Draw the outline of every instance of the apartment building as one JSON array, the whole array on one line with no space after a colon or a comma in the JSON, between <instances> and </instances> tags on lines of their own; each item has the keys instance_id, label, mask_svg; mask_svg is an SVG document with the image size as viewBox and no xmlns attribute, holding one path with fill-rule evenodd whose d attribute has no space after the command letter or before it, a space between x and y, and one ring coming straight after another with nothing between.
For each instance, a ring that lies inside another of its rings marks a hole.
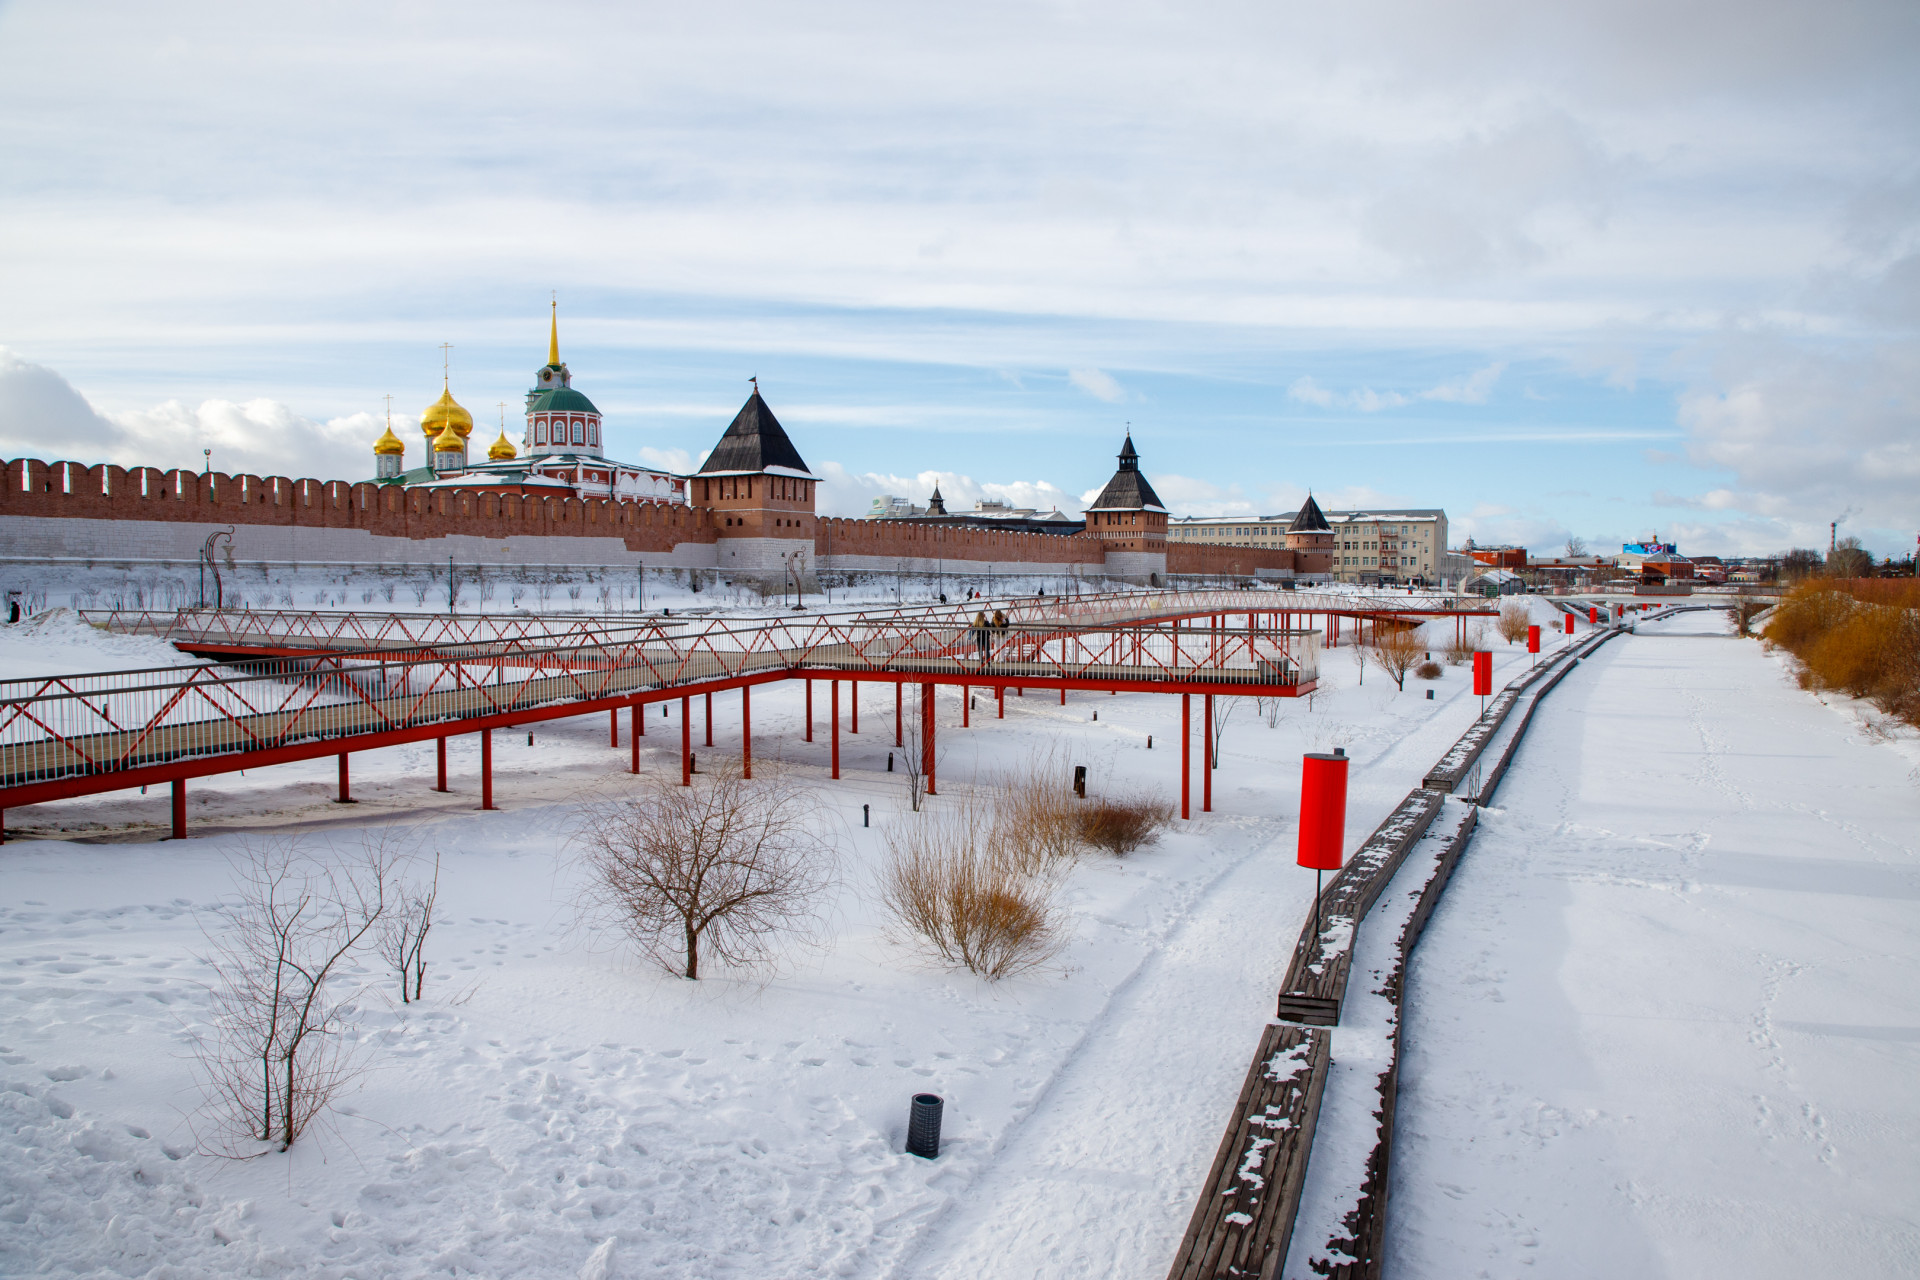
<instances>
[{"instance_id":1,"label":"apartment building","mask_svg":"<svg viewBox=\"0 0 1920 1280\"><path fill-rule=\"evenodd\" d=\"M1331 579L1362 584L1411 584L1434 585L1458 579L1446 573L1447 517L1442 509L1397 509L1360 512L1326 512L1333 535ZM1186 517L1168 520L1167 540L1222 546L1285 548L1288 527L1296 513L1256 517Z\"/></svg>"}]
</instances>

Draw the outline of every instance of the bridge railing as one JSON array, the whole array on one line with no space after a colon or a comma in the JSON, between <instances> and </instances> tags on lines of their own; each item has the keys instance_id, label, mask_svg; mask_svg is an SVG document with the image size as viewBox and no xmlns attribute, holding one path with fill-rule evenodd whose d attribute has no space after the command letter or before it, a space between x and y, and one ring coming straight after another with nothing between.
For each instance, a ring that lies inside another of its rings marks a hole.
<instances>
[{"instance_id":1,"label":"bridge railing","mask_svg":"<svg viewBox=\"0 0 1920 1280\"><path fill-rule=\"evenodd\" d=\"M104 773L185 756L243 752L326 738L339 739L501 715L569 702L619 699L763 674L817 672L823 676L926 677L943 682L1079 679L1217 685L1248 694L1294 690L1317 677L1318 631L1019 623L981 630L947 617L885 619L800 616L749 625L712 626L691 635L655 627L453 644L401 654L342 653L0 682L0 788L75 773Z\"/></svg>"}]
</instances>

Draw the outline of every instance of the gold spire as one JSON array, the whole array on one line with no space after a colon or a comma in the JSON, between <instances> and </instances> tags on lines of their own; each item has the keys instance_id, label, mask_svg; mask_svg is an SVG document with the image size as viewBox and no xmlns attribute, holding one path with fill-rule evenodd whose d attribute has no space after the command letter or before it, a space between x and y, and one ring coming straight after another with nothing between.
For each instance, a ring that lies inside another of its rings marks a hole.
<instances>
[{"instance_id":1,"label":"gold spire","mask_svg":"<svg viewBox=\"0 0 1920 1280\"><path fill-rule=\"evenodd\" d=\"M550 332L550 343L549 366L558 368L560 361L557 333L557 295L551 303L552 313Z\"/></svg>"}]
</instances>

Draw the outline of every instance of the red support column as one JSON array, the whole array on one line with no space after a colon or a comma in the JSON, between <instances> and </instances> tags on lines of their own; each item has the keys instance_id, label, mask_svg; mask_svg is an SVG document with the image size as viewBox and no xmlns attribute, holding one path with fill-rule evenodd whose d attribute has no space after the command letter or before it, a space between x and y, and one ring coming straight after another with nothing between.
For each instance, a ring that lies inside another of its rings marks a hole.
<instances>
[{"instance_id":1,"label":"red support column","mask_svg":"<svg viewBox=\"0 0 1920 1280\"><path fill-rule=\"evenodd\" d=\"M970 727L970 686L962 684L962 727Z\"/></svg>"},{"instance_id":2,"label":"red support column","mask_svg":"<svg viewBox=\"0 0 1920 1280\"><path fill-rule=\"evenodd\" d=\"M858 691L859 681L850 679L849 685L850 719L850 732L856 735L859 731L858 698Z\"/></svg>"},{"instance_id":3,"label":"red support column","mask_svg":"<svg viewBox=\"0 0 1920 1280\"><path fill-rule=\"evenodd\" d=\"M813 742L813 682L810 678L804 681L805 687L805 714L804 741Z\"/></svg>"},{"instance_id":4,"label":"red support column","mask_svg":"<svg viewBox=\"0 0 1920 1280\"><path fill-rule=\"evenodd\" d=\"M681 702L682 721L681 726L682 765L682 786L690 786L692 773L691 731L690 718L690 697L682 697Z\"/></svg>"},{"instance_id":5,"label":"red support column","mask_svg":"<svg viewBox=\"0 0 1920 1280\"><path fill-rule=\"evenodd\" d=\"M840 708L838 698L839 680L830 681L831 715L830 777L836 780L840 778L839 754L840 750Z\"/></svg>"},{"instance_id":6,"label":"red support column","mask_svg":"<svg viewBox=\"0 0 1920 1280\"><path fill-rule=\"evenodd\" d=\"M348 753L342 752L337 756L338 770L338 786L337 803L353 803L350 790L349 765L349 758Z\"/></svg>"},{"instance_id":7,"label":"red support column","mask_svg":"<svg viewBox=\"0 0 1920 1280\"><path fill-rule=\"evenodd\" d=\"M752 776L751 751L751 729L750 686L743 686L741 690L742 694L742 747L743 777L750 780Z\"/></svg>"},{"instance_id":8,"label":"red support column","mask_svg":"<svg viewBox=\"0 0 1920 1280\"><path fill-rule=\"evenodd\" d=\"M187 835L186 779L174 779L171 784L171 803L172 839L185 839Z\"/></svg>"},{"instance_id":9,"label":"red support column","mask_svg":"<svg viewBox=\"0 0 1920 1280\"><path fill-rule=\"evenodd\" d=\"M1004 719L1005 711L1004 707L1005 687L1004 685L995 686L995 694L997 709L997 719Z\"/></svg>"},{"instance_id":10,"label":"red support column","mask_svg":"<svg viewBox=\"0 0 1920 1280\"><path fill-rule=\"evenodd\" d=\"M619 745L618 712L617 707L609 710L610 722L610 747L617 749Z\"/></svg>"},{"instance_id":11,"label":"red support column","mask_svg":"<svg viewBox=\"0 0 1920 1280\"><path fill-rule=\"evenodd\" d=\"M704 745L709 747L713 745L712 695L709 691L705 696L705 730Z\"/></svg>"},{"instance_id":12,"label":"red support column","mask_svg":"<svg viewBox=\"0 0 1920 1280\"><path fill-rule=\"evenodd\" d=\"M1203 765L1202 812L1211 812L1211 775L1214 768L1213 751L1213 694L1203 695Z\"/></svg>"},{"instance_id":13,"label":"red support column","mask_svg":"<svg viewBox=\"0 0 1920 1280\"><path fill-rule=\"evenodd\" d=\"M1182 820L1190 818L1190 783L1191 695L1182 694L1182 739L1181 762L1181 816Z\"/></svg>"},{"instance_id":14,"label":"red support column","mask_svg":"<svg viewBox=\"0 0 1920 1280\"><path fill-rule=\"evenodd\" d=\"M437 783L434 790L445 793L448 789L447 778L447 739L443 736L436 739Z\"/></svg>"},{"instance_id":15,"label":"red support column","mask_svg":"<svg viewBox=\"0 0 1920 1280\"><path fill-rule=\"evenodd\" d=\"M640 739L645 718L644 713L644 704L635 701L629 707L630 774L638 774L640 770Z\"/></svg>"},{"instance_id":16,"label":"red support column","mask_svg":"<svg viewBox=\"0 0 1920 1280\"><path fill-rule=\"evenodd\" d=\"M895 681L896 695L896 747L903 747L903 682Z\"/></svg>"},{"instance_id":17,"label":"red support column","mask_svg":"<svg viewBox=\"0 0 1920 1280\"><path fill-rule=\"evenodd\" d=\"M491 810L495 808L492 798L492 785L491 768L492 762L491 729L483 729L481 733L481 749L482 799L481 810Z\"/></svg>"},{"instance_id":18,"label":"red support column","mask_svg":"<svg viewBox=\"0 0 1920 1280\"><path fill-rule=\"evenodd\" d=\"M935 686L929 683L921 685L922 711L922 754L927 796L936 795L936 745Z\"/></svg>"},{"instance_id":19,"label":"red support column","mask_svg":"<svg viewBox=\"0 0 1920 1280\"><path fill-rule=\"evenodd\" d=\"M1066 688L1064 684L1060 687L1059 696L1059 701L1061 706L1066 705Z\"/></svg>"}]
</instances>

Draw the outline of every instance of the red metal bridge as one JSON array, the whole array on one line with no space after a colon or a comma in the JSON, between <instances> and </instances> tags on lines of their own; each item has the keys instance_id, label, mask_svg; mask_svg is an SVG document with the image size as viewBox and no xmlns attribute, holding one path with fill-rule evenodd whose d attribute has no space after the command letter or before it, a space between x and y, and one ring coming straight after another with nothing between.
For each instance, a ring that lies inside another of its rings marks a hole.
<instances>
[{"instance_id":1,"label":"red metal bridge","mask_svg":"<svg viewBox=\"0 0 1920 1280\"><path fill-rule=\"evenodd\" d=\"M934 688L960 685L963 726L970 719L969 689L992 689L1001 716L1007 689L1079 689L1182 694L1182 814L1189 813L1191 696L1200 693L1208 726L1215 694L1292 697L1315 687L1323 613L1333 635L1341 617L1429 617L1454 613L1425 601L1358 601L1351 595L1219 591L1112 594L795 616L762 621L662 617L637 620L291 612L87 615L88 621L114 631L162 636L187 652L226 660L215 664L0 682L0 839L6 810L57 799L167 783L172 787L173 834L185 836L185 785L190 778L336 755L341 800L350 799L349 753L430 739L439 744L437 790L446 790L446 740L463 732L481 736L481 808L492 808L491 730L606 711L612 745L619 746L619 712L628 711L632 770L637 772L648 704L681 701L682 782L691 776L691 698L707 698L707 741L712 743L711 695L736 688L741 692L742 766L751 776L751 688L795 677L806 681L806 737L812 741L814 681L831 684L832 777L839 777L840 682L854 685L853 730L857 732L858 683L894 685L896 742L902 746L904 685L917 685L919 740L929 791L936 791ZM1007 625L975 628L971 616L998 607ZM1203 808L1210 808L1211 772L1203 759Z\"/></svg>"}]
</instances>

